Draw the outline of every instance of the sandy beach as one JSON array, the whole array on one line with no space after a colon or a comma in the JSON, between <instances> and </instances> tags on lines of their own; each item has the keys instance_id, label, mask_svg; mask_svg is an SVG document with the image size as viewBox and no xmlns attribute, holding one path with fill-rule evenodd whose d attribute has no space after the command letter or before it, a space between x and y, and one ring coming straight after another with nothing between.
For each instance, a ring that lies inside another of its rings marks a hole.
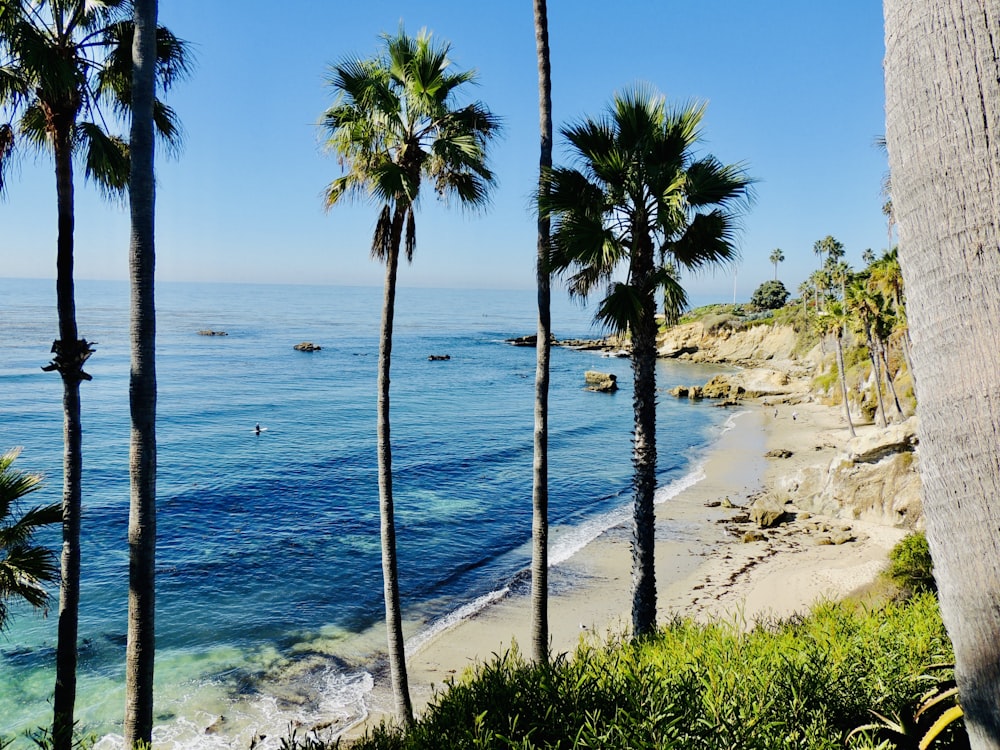
<instances>
[{"instance_id":1,"label":"sandy beach","mask_svg":"<svg viewBox=\"0 0 1000 750\"><path fill-rule=\"evenodd\" d=\"M903 529L800 513L792 522L767 530L764 541L744 542L743 533L756 526L738 522L743 509L756 495L777 488L781 479L809 465L827 464L849 438L842 410L798 398L748 402L732 409L731 427L703 459L703 478L657 505L656 558L660 622L677 615L706 619L733 619L742 624L804 612L820 600L841 598L874 580L886 564L888 550L906 533ZM550 570L550 628L553 653L571 652L583 637L601 642L630 628L630 523L607 530L571 558ZM420 644L408 656L410 687L415 709L419 712L445 683L517 643L527 652L530 642L530 603L528 585L521 585L505 597ZM392 704L385 678L376 681L367 723L353 729L351 735L392 715ZM817 543L816 525L853 538L844 544ZM768 452L791 452L789 457L764 457ZM862 426L859 433L875 427Z\"/></svg>"}]
</instances>

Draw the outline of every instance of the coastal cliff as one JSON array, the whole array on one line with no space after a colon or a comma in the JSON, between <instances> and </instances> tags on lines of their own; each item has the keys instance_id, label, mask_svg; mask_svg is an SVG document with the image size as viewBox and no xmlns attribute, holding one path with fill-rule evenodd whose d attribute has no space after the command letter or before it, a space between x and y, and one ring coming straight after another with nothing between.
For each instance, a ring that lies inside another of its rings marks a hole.
<instances>
[{"instance_id":1,"label":"coastal cliff","mask_svg":"<svg viewBox=\"0 0 1000 750\"><path fill-rule=\"evenodd\" d=\"M923 527L916 416L882 427L875 424L871 412L864 413L865 387L872 388L871 377L862 375L850 398L858 437L851 439L846 428L825 432L816 445L791 445L786 452L815 452L815 461L784 476L773 489L776 495L799 510L845 519L857 519L889 526L918 530ZM676 397L696 399L715 399L721 406L753 401L768 409L779 404L825 404L831 408L842 409L822 376L831 367L830 358L819 344L811 345L789 325L767 325L734 326L716 321L696 321L671 328L660 334L658 349L661 357L740 366L738 372L717 376L703 385L681 386L670 391Z\"/></svg>"}]
</instances>

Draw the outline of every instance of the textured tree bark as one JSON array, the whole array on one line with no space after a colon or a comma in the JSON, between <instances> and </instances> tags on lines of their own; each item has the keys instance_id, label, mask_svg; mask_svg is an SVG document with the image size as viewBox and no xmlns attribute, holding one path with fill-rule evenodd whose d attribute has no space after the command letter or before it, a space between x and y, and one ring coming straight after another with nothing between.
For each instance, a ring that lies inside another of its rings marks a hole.
<instances>
[{"instance_id":1,"label":"textured tree bark","mask_svg":"<svg viewBox=\"0 0 1000 750\"><path fill-rule=\"evenodd\" d=\"M655 577L655 525L654 500L656 485L655 382L656 344L655 300L651 292L647 292L639 322L632 332L632 365L634 377L633 406L634 410L633 483L633 596L632 611L633 635L640 636L651 633L656 626L657 595ZM637 238L630 275L635 286L642 289L653 272L653 247L646 228L641 221L632 230Z\"/></svg>"},{"instance_id":2,"label":"textured tree bark","mask_svg":"<svg viewBox=\"0 0 1000 750\"><path fill-rule=\"evenodd\" d=\"M536 362L534 426L532 553L532 656L538 662L547 661L549 649L548 602L548 400L551 344L550 275L548 268L548 253L550 238L550 220L539 213L537 228L537 256L536 267L538 320L536 344ZM551 81L546 0L534 0L534 15L539 84L540 151L539 193L546 190L545 171L551 168L553 131L551 107Z\"/></svg>"},{"instance_id":3,"label":"textured tree bark","mask_svg":"<svg viewBox=\"0 0 1000 750\"><path fill-rule=\"evenodd\" d=\"M71 365L79 345L75 312L74 267L74 193L71 143L72 117L59 122L54 134L54 147L58 216L57 259L57 300L60 340L54 347L63 383L64 439L63 478L63 525L61 559L61 575L52 733L54 750L71 750L75 708L81 559L80 534L82 496L82 438L80 388L80 367Z\"/></svg>"},{"instance_id":4,"label":"textured tree bark","mask_svg":"<svg viewBox=\"0 0 1000 750\"><path fill-rule=\"evenodd\" d=\"M906 286L914 372L919 383L920 453L927 531L939 587L942 613L955 648L957 678L971 742L974 748L1000 748L1000 543L1000 357L1000 140L1000 4L991 0L886 0L884 5L886 32L885 62L887 139L892 175L893 202L900 231L900 260Z\"/></svg>"},{"instance_id":5,"label":"textured tree bark","mask_svg":"<svg viewBox=\"0 0 1000 750\"><path fill-rule=\"evenodd\" d=\"M126 700L124 720L125 748L133 748L139 741L151 746L154 712L155 598L156 480L156 402L157 396L155 362L155 213L153 105L155 82L157 0L136 0L134 8L135 32L133 47L132 120L130 136L130 169L129 192L131 219L129 266L131 288L130 337L131 354L130 385L131 430L130 437L129 587L126 659Z\"/></svg>"},{"instance_id":6,"label":"textured tree bark","mask_svg":"<svg viewBox=\"0 0 1000 750\"><path fill-rule=\"evenodd\" d=\"M406 209L397 206L393 218L391 247L387 257L378 369L377 434L377 452L380 507L382 562L390 679L396 707L397 718L406 726L413 724L413 710L408 688L398 575L398 567L392 486L392 470L390 428L390 370L396 281L403 223Z\"/></svg>"}]
</instances>

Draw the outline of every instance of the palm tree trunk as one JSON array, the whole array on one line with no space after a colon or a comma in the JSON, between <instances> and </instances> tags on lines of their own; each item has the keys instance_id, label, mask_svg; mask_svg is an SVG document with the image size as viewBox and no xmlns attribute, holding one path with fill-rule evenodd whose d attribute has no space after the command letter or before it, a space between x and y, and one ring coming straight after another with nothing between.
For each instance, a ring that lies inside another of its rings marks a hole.
<instances>
[{"instance_id":1,"label":"palm tree trunk","mask_svg":"<svg viewBox=\"0 0 1000 750\"><path fill-rule=\"evenodd\" d=\"M131 226L129 266L132 296L130 330L131 358L130 385L131 432L130 439L129 586L126 662L126 701L124 721L125 747L132 748L139 742L152 744L154 694L153 689L155 643L155 551L156 523L156 406L154 269L155 263L155 211L153 110L157 0L135 0L134 15L136 26L133 47L132 121L130 137L130 178L129 187Z\"/></svg>"},{"instance_id":2,"label":"palm tree trunk","mask_svg":"<svg viewBox=\"0 0 1000 750\"><path fill-rule=\"evenodd\" d=\"M634 411L633 489L634 493L633 520L633 596L632 611L633 633L636 637L652 633L656 625L657 597L655 575L655 525L654 502L656 483L655 384L656 343L655 300L650 292L644 302L639 321L632 333L632 363L634 379L633 405ZM633 251L633 267L631 275L634 285L641 289L653 270L653 247L647 242ZM642 237L642 226L633 230L636 236Z\"/></svg>"},{"instance_id":3,"label":"palm tree trunk","mask_svg":"<svg viewBox=\"0 0 1000 750\"><path fill-rule=\"evenodd\" d=\"M387 257L378 369L377 434L377 451L380 506L382 562L386 622L391 684L399 721L408 727L413 721L413 710L408 688L400 599L392 485L392 470L390 428L390 373L395 293L402 229L407 209L397 206L393 217L391 247Z\"/></svg>"},{"instance_id":4,"label":"palm tree trunk","mask_svg":"<svg viewBox=\"0 0 1000 750\"><path fill-rule=\"evenodd\" d=\"M851 417L848 396L848 390L846 382L846 373L844 363L842 343L839 333L835 334L837 359L845 413L851 437L856 437L856 434Z\"/></svg>"},{"instance_id":5,"label":"palm tree trunk","mask_svg":"<svg viewBox=\"0 0 1000 750\"><path fill-rule=\"evenodd\" d=\"M547 661L549 648L548 603L548 401L551 349L550 274L548 268L548 252L550 236L550 220L540 214L538 220L537 262L536 267L538 319L536 346L536 363L534 425L532 551L532 619L531 634L533 658L539 662ZM545 173L552 165L551 71L550 66L546 0L534 0L534 14L539 83L540 149L539 192L546 191Z\"/></svg>"},{"instance_id":6,"label":"palm tree trunk","mask_svg":"<svg viewBox=\"0 0 1000 750\"><path fill-rule=\"evenodd\" d=\"M881 389L881 376L876 347L871 332L870 326L866 324L865 327L866 337L866 341L869 352L870 360L872 364L877 398L878 409L881 416L881 427L886 429L888 422Z\"/></svg>"},{"instance_id":7,"label":"palm tree trunk","mask_svg":"<svg viewBox=\"0 0 1000 750\"><path fill-rule=\"evenodd\" d=\"M70 750L72 746L76 690L78 625L80 586L80 527L82 496L82 439L80 385L87 344L79 340L75 313L74 266L74 194L71 143L72 121L54 133L54 150L57 191L58 221L57 256L57 301L60 339L52 346L56 356L48 369L58 369L63 381L64 440L62 509L63 519L60 596L56 659L56 679L53 700L53 721L52 734L54 750Z\"/></svg>"},{"instance_id":8,"label":"palm tree trunk","mask_svg":"<svg viewBox=\"0 0 1000 750\"><path fill-rule=\"evenodd\" d=\"M888 346L886 342L880 339L878 343L880 356L884 365L883 370L886 385L893 397L895 408L898 416L902 417L903 413L895 387L890 369L887 352Z\"/></svg>"},{"instance_id":9,"label":"palm tree trunk","mask_svg":"<svg viewBox=\"0 0 1000 750\"><path fill-rule=\"evenodd\" d=\"M956 679L972 748L1000 748L1000 557L1000 465L997 460L997 435L1000 431L1000 256L1000 224L997 220L997 201L1000 194L1000 140L996 133L1000 95L1000 54L996 42L1000 10L995 2L974 3L957 0L885 0L886 55L885 64L887 138L899 235L899 258L905 280L914 377L919 384L920 456L924 509L942 615L954 646Z\"/></svg>"}]
</instances>

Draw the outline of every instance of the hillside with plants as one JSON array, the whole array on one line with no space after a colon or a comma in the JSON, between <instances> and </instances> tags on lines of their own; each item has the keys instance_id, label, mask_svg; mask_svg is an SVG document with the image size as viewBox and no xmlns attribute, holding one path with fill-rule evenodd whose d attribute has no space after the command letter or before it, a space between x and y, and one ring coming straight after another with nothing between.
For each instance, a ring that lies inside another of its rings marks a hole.
<instances>
[{"instance_id":1,"label":"hillside with plants","mask_svg":"<svg viewBox=\"0 0 1000 750\"><path fill-rule=\"evenodd\" d=\"M916 391L909 363L909 339L902 279L895 248L878 258L869 256L866 268L856 272L843 262L829 260L799 288L800 296L789 301L780 281L767 281L756 291L750 304L717 304L700 307L683 315L676 326L662 327L658 343L660 356L698 361L772 367L808 383L808 391L826 403L841 405L846 397L853 420L883 425L904 420L916 412Z\"/></svg>"}]
</instances>

